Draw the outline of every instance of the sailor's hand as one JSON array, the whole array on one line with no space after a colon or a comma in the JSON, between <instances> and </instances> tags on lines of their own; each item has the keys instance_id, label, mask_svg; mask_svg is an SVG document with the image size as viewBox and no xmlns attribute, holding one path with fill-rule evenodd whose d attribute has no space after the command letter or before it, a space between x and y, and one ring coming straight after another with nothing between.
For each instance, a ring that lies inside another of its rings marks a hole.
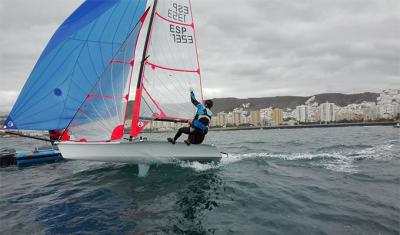
<instances>
[{"instance_id":1,"label":"sailor's hand","mask_svg":"<svg viewBox=\"0 0 400 235\"><path fill-rule=\"evenodd\" d=\"M189 90L191 93L195 91L194 90L193 87L189 87Z\"/></svg>"}]
</instances>

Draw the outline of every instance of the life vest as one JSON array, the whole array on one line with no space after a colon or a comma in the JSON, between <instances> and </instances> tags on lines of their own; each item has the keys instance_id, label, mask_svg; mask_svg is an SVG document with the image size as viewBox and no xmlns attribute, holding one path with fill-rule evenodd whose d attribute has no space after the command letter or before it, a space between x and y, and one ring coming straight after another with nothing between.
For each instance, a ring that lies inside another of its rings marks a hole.
<instances>
[{"instance_id":1,"label":"life vest","mask_svg":"<svg viewBox=\"0 0 400 235\"><path fill-rule=\"evenodd\" d=\"M207 132L208 130L208 126L210 122L212 117L212 112L207 108L205 108L201 110L199 109L196 116L198 117L193 121L192 125L197 129L203 133L203 134Z\"/></svg>"}]
</instances>

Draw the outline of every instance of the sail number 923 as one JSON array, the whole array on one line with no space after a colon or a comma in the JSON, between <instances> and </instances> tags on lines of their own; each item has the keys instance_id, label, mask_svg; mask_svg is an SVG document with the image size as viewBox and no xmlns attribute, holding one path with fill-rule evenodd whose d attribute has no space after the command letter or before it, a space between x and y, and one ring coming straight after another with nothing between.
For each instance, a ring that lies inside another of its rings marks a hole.
<instances>
[{"instance_id":1,"label":"sail number 923","mask_svg":"<svg viewBox=\"0 0 400 235\"><path fill-rule=\"evenodd\" d=\"M189 13L189 7L175 3L172 4L172 9L168 9L168 17L173 20L185 23L188 17Z\"/></svg>"},{"instance_id":2,"label":"sail number 923","mask_svg":"<svg viewBox=\"0 0 400 235\"><path fill-rule=\"evenodd\" d=\"M176 25L170 24L170 30L171 36L173 39L175 43L182 43L189 44L193 44L193 36L187 34L187 28L183 26Z\"/></svg>"}]
</instances>

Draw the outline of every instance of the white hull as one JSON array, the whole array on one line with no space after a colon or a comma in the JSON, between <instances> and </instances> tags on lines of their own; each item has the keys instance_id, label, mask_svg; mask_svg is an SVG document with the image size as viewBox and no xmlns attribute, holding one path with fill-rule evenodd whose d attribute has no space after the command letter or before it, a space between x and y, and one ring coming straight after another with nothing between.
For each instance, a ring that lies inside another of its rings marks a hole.
<instances>
[{"instance_id":1,"label":"white hull","mask_svg":"<svg viewBox=\"0 0 400 235\"><path fill-rule=\"evenodd\" d=\"M64 142L58 143L59 149L65 159L82 160L108 162L115 162L139 164L152 164L169 163L175 160L194 161L204 162L211 161L219 161L221 158L221 154L215 146L207 145L192 145L188 146L183 143L172 144L167 142L144 141L142 142L110 142L88 143Z\"/></svg>"}]
</instances>

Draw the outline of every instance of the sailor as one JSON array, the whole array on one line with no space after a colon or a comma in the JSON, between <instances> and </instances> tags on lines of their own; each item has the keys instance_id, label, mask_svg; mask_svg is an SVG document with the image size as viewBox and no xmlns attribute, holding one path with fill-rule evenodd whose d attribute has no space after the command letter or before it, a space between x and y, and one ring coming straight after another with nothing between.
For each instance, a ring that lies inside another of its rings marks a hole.
<instances>
[{"instance_id":1,"label":"sailor","mask_svg":"<svg viewBox=\"0 0 400 235\"><path fill-rule=\"evenodd\" d=\"M211 109L213 105L213 100L206 100L203 104L198 101L195 96L193 89L191 87L190 91L190 95L192 104L197 108L196 114L192 121L189 127L183 127L179 129L174 138L168 138L168 141L174 145L176 141L183 133L188 135L188 139L184 141L187 145L194 144L200 144L204 141L205 136L208 132L208 128L211 120L212 114Z\"/></svg>"}]
</instances>

